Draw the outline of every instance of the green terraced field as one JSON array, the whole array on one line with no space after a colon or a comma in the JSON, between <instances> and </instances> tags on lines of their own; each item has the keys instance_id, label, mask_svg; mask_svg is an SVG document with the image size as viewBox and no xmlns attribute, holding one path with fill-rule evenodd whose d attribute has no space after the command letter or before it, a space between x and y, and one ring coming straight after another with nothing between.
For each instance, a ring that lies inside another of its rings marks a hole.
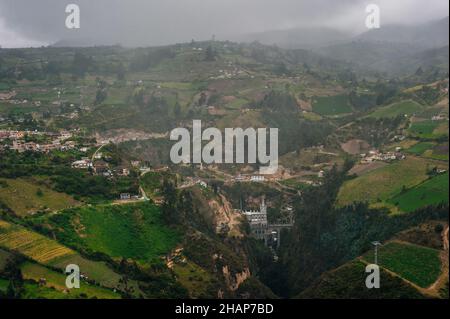
<instances>
[{"instance_id":1,"label":"green terraced field","mask_svg":"<svg viewBox=\"0 0 450 319\"><path fill-rule=\"evenodd\" d=\"M151 203L146 203L122 205L104 205L71 209L53 217L49 220L56 227L61 227L63 241L80 248L104 253L114 257L131 258L143 262L148 262L165 254L175 247L179 240L178 233L164 225L159 208Z\"/></svg>"},{"instance_id":2,"label":"green terraced field","mask_svg":"<svg viewBox=\"0 0 450 319\"><path fill-rule=\"evenodd\" d=\"M328 116L339 115L353 112L351 106L349 103L348 96L344 95L336 95L338 96L322 97L316 97L313 101L313 111L321 115Z\"/></svg>"},{"instance_id":3,"label":"green terraced field","mask_svg":"<svg viewBox=\"0 0 450 319\"><path fill-rule=\"evenodd\" d=\"M299 294L296 298L305 299L421 299L425 297L416 289L399 278L392 275L383 269L380 272L380 277L381 289L367 289L365 285L365 280L367 273L365 272L366 264L359 260L353 260L336 269L325 273L309 287Z\"/></svg>"},{"instance_id":4,"label":"green terraced field","mask_svg":"<svg viewBox=\"0 0 450 319\"><path fill-rule=\"evenodd\" d=\"M21 216L25 216L30 212L34 212L40 210L58 210L78 205L79 203L70 196L66 194L54 191L45 186L23 179L0 179L0 200L4 203L18 215Z\"/></svg>"},{"instance_id":5,"label":"green terraced field","mask_svg":"<svg viewBox=\"0 0 450 319\"><path fill-rule=\"evenodd\" d=\"M55 289L60 292L64 291L66 287L65 283L66 277L64 274L56 272L45 267L34 263L26 262L21 267L21 269L24 279L32 280L39 283L40 278L46 278L46 287ZM83 281L80 284L80 288L70 290L67 296L71 298L76 298L84 294L87 298L95 297L101 299L115 299L120 298L120 295L110 290L93 285ZM80 269L81 273L82 269Z\"/></svg>"},{"instance_id":6,"label":"green terraced field","mask_svg":"<svg viewBox=\"0 0 450 319\"><path fill-rule=\"evenodd\" d=\"M112 288L116 287L119 282L120 276L112 270L103 262L92 261L85 258L73 250L62 245L57 242L46 237L17 225L11 224L0 220L0 247L10 250L13 250L41 264L63 269L69 264L75 264L79 265L82 272L86 274L90 277L104 286Z\"/></svg>"},{"instance_id":7,"label":"green terraced field","mask_svg":"<svg viewBox=\"0 0 450 319\"><path fill-rule=\"evenodd\" d=\"M379 118L390 118L406 115L410 116L423 110L425 108L417 102L411 100L407 100L389 105L378 109L369 115L370 117Z\"/></svg>"},{"instance_id":8,"label":"green terraced field","mask_svg":"<svg viewBox=\"0 0 450 319\"><path fill-rule=\"evenodd\" d=\"M432 148L433 148L434 144L433 143L425 142L421 142L419 143L414 145L408 149L407 148L406 152L418 155L421 155L426 151Z\"/></svg>"},{"instance_id":9,"label":"green terraced field","mask_svg":"<svg viewBox=\"0 0 450 319\"><path fill-rule=\"evenodd\" d=\"M408 157L407 159L376 169L358 177L345 182L339 192L337 200L337 205L342 206L356 201L374 203L381 201L385 201L400 193L403 187L413 187L428 179L427 170L429 162L423 158Z\"/></svg>"},{"instance_id":10,"label":"green terraced field","mask_svg":"<svg viewBox=\"0 0 450 319\"><path fill-rule=\"evenodd\" d=\"M415 122L410 125L409 131L412 135L417 136L423 138L432 138L436 136L437 136L434 132L437 127L438 127L440 123L436 121L427 120L425 121Z\"/></svg>"},{"instance_id":11,"label":"green terraced field","mask_svg":"<svg viewBox=\"0 0 450 319\"><path fill-rule=\"evenodd\" d=\"M429 158L440 160L447 161L449 160L449 153L448 142L445 143L437 145L431 150L428 150L422 155Z\"/></svg>"},{"instance_id":12,"label":"green terraced field","mask_svg":"<svg viewBox=\"0 0 450 319\"><path fill-rule=\"evenodd\" d=\"M438 250L406 243L391 242L379 248L378 253L378 259L379 265L397 274L403 278L421 287L425 288L434 283L440 274L441 270L441 263ZM370 251L363 258L372 264L374 256L372 251Z\"/></svg>"},{"instance_id":13,"label":"green terraced field","mask_svg":"<svg viewBox=\"0 0 450 319\"><path fill-rule=\"evenodd\" d=\"M389 202L399 207L403 212L410 212L425 206L442 203L448 203L449 199L449 175L446 173L433 178L396 196L389 200Z\"/></svg>"}]
</instances>

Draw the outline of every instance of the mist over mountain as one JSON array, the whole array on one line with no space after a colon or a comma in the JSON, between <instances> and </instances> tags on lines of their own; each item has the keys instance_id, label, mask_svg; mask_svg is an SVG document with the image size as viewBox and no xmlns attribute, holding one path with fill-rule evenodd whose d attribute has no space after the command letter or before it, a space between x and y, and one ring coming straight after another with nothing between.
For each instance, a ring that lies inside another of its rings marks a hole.
<instances>
[{"instance_id":1,"label":"mist over mountain","mask_svg":"<svg viewBox=\"0 0 450 319\"><path fill-rule=\"evenodd\" d=\"M348 32L340 31L336 29L325 27L309 27L305 28L297 28L285 30L275 30L249 34L233 39L242 42L249 42L256 41L268 45L275 45L289 49L309 49L342 43L351 39L353 35Z\"/></svg>"},{"instance_id":2,"label":"mist over mountain","mask_svg":"<svg viewBox=\"0 0 450 319\"><path fill-rule=\"evenodd\" d=\"M56 0L31 1L27 0L0 0L0 44L4 47L22 47L48 45L62 41L68 44L75 42L93 46L119 44L130 47L158 46L184 42L210 40L214 34L217 40L229 40L251 42L256 40L266 44L275 44L289 48L313 48L341 43L367 30L364 22L367 16L366 9L367 4L375 3L380 7L382 30L369 35L375 38L391 36L395 40L396 33L389 30L389 25L420 25L443 17L448 10L448 0L428 0L424 7L422 0L375 0L344 0L340 1L320 0L309 1L301 0L238 0L216 1L190 0L179 1L173 0L95 0L76 0L81 12L81 29L66 29L65 23L67 2ZM419 36L416 41L421 41L427 37Z\"/></svg>"},{"instance_id":3,"label":"mist over mountain","mask_svg":"<svg viewBox=\"0 0 450 319\"><path fill-rule=\"evenodd\" d=\"M314 51L326 56L339 60L353 63L361 67L387 73L392 75L410 73L421 67L432 67L443 70L448 69L449 17L418 26L411 26L391 25L383 26L379 29L375 29L368 31L353 38L349 42L326 46L317 49ZM440 63L436 63L430 62L436 60Z\"/></svg>"},{"instance_id":4,"label":"mist over mountain","mask_svg":"<svg viewBox=\"0 0 450 319\"><path fill-rule=\"evenodd\" d=\"M377 29L373 29L362 34L356 37L356 40L368 42L381 42L404 43L413 44L419 47L430 48L441 47L449 44L449 17L446 18L416 26L392 25L387 25Z\"/></svg>"}]
</instances>

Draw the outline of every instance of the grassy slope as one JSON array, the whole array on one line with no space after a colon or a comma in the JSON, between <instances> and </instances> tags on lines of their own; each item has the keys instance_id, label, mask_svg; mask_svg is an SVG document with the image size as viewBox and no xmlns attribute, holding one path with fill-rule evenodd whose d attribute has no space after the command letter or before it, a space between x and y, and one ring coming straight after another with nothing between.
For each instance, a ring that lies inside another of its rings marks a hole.
<instances>
[{"instance_id":1,"label":"grassy slope","mask_svg":"<svg viewBox=\"0 0 450 319\"><path fill-rule=\"evenodd\" d=\"M420 142L407 149L406 152L417 155L421 155L422 154L426 151L432 148L434 145L433 143L425 142Z\"/></svg>"},{"instance_id":2,"label":"grassy slope","mask_svg":"<svg viewBox=\"0 0 450 319\"><path fill-rule=\"evenodd\" d=\"M336 115L349 113L353 112L348 100L348 96L344 95L336 95L338 96L322 97L318 97L314 99L313 104L313 111L321 115Z\"/></svg>"},{"instance_id":3,"label":"grassy slope","mask_svg":"<svg viewBox=\"0 0 450 319\"><path fill-rule=\"evenodd\" d=\"M406 114L410 116L421 111L425 108L416 102L411 100L406 101L398 102L378 109L369 115L369 117L380 118L392 118L397 116Z\"/></svg>"},{"instance_id":4,"label":"grassy slope","mask_svg":"<svg viewBox=\"0 0 450 319\"><path fill-rule=\"evenodd\" d=\"M362 261L354 260L336 269L323 274L316 282L297 296L297 298L308 299L347 299L351 298L356 299L419 299L423 297L416 289L410 286L400 279L391 275L385 271L381 270L380 285L380 289L368 289L365 285L365 281L368 274L364 271L366 266Z\"/></svg>"},{"instance_id":5,"label":"grassy slope","mask_svg":"<svg viewBox=\"0 0 450 319\"><path fill-rule=\"evenodd\" d=\"M438 122L429 120L424 120L426 121L420 121L412 123L409 129L412 133L417 135L432 134L434 130L439 126Z\"/></svg>"},{"instance_id":6,"label":"grassy slope","mask_svg":"<svg viewBox=\"0 0 450 319\"><path fill-rule=\"evenodd\" d=\"M412 123L408 131L414 136L431 139L446 135L448 135L448 127L449 126L445 127L445 123L443 123L436 121L429 120L421 121Z\"/></svg>"},{"instance_id":7,"label":"grassy slope","mask_svg":"<svg viewBox=\"0 0 450 319\"><path fill-rule=\"evenodd\" d=\"M378 199L385 201L400 193L403 187L412 187L422 182L428 178L427 173L427 165L431 163L424 159L413 157L408 158L372 171L364 175L348 181L344 183L339 192L337 202L338 206L349 204L355 201L359 201L372 203L376 203Z\"/></svg>"},{"instance_id":8,"label":"grassy slope","mask_svg":"<svg viewBox=\"0 0 450 319\"><path fill-rule=\"evenodd\" d=\"M113 206L109 205L77 208L64 212L62 218L52 219L57 227L61 227L64 234L64 240L68 240L73 245L88 248L93 251L103 252L113 257L120 257L131 258L143 262L149 261L167 253L177 244L179 237L177 233L164 225L160 211L158 207L149 203L121 205Z\"/></svg>"},{"instance_id":9,"label":"grassy slope","mask_svg":"<svg viewBox=\"0 0 450 319\"><path fill-rule=\"evenodd\" d=\"M13 250L37 262L50 266L63 269L69 264L76 264L80 266L81 271L87 275L92 279L107 287L117 287L120 276L107 267L104 262L96 262L88 260L72 250L46 237L24 228L20 226L11 224L0 220L0 247L10 250Z\"/></svg>"},{"instance_id":10,"label":"grassy slope","mask_svg":"<svg viewBox=\"0 0 450 319\"><path fill-rule=\"evenodd\" d=\"M441 262L439 256L439 251L434 249L407 243L391 242L386 245L379 248L378 253L378 259L379 265L397 274L403 278L421 287L425 288L434 283L440 274L441 268ZM373 262L374 255L373 252L369 252L363 258L369 262Z\"/></svg>"},{"instance_id":11,"label":"grassy slope","mask_svg":"<svg viewBox=\"0 0 450 319\"><path fill-rule=\"evenodd\" d=\"M23 179L0 179L0 200L4 203L18 215L23 216L29 213L27 212L47 209L54 210L58 210L77 205L79 203L68 195L54 191L42 185L38 185ZM42 190L40 195L37 190Z\"/></svg>"},{"instance_id":12,"label":"grassy slope","mask_svg":"<svg viewBox=\"0 0 450 319\"><path fill-rule=\"evenodd\" d=\"M51 264L55 259L76 254L74 251L55 242L41 235L26 229L20 226L14 225L6 222L0 221L0 247L16 251L38 262L45 264Z\"/></svg>"},{"instance_id":13,"label":"grassy slope","mask_svg":"<svg viewBox=\"0 0 450 319\"><path fill-rule=\"evenodd\" d=\"M389 200L389 202L399 207L402 211L409 212L413 211L418 208L434 204L438 204L443 202L448 203L449 199L449 177L447 173L435 177L426 181L419 185L410 189L404 193L398 195Z\"/></svg>"},{"instance_id":14,"label":"grassy slope","mask_svg":"<svg viewBox=\"0 0 450 319\"><path fill-rule=\"evenodd\" d=\"M214 279L210 274L200 267L192 262L188 261L185 263L175 263L172 269L176 276L178 281L188 290L191 298L197 298L209 295L208 286Z\"/></svg>"},{"instance_id":15,"label":"grassy slope","mask_svg":"<svg viewBox=\"0 0 450 319\"><path fill-rule=\"evenodd\" d=\"M61 292L66 289L65 281L67 277L61 273L56 272L49 269L43 266L29 262L25 262L21 267L21 269L24 279L28 279L37 282L42 278L46 278L46 287L53 288ZM110 290L89 284L83 281L81 281L79 289L74 289L70 290L68 296L72 298L79 297L81 293L85 295L89 298L95 297L101 299L116 299L121 297L119 295Z\"/></svg>"}]
</instances>

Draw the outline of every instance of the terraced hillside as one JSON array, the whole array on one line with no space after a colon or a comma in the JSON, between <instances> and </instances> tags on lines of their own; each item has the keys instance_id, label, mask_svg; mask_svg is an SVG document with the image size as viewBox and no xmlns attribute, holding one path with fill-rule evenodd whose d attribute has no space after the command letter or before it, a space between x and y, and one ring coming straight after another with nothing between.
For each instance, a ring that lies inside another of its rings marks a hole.
<instances>
[{"instance_id":1,"label":"terraced hillside","mask_svg":"<svg viewBox=\"0 0 450 319\"><path fill-rule=\"evenodd\" d=\"M403 242L391 242L379 248L378 255L378 261L380 266L396 274L402 278L422 288L426 288L432 285L438 278L441 272L441 261L439 255L439 251L434 249L425 247ZM372 263L374 262L373 258L374 258L373 252L370 252L363 257L367 262Z\"/></svg>"},{"instance_id":2,"label":"terraced hillside","mask_svg":"<svg viewBox=\"0 0 450 319\"><path fill-rule=\"evenodd\" d=\"M380 268L380 289L368 289L365 285L365 280L368 275L365 271L366 265L374 263L374 254L372 250L360 257L324 274L309 287L297 296L297 298L327 298L393 299L398 299L446 298L445 290L448 285L448 247L441 246L443 250L435 249L403 241L393 240L378 247L378 264ZM429 237L422 224L421 233L415 228L405 232L405 238L424 240ZM438 233L439 241L448 241ZM447 230L442 230L443 236L448 236Z\"/></svg>"},{"instance_id":3,"label":"terraced hillside","mask_svg":"<svg viewBox=\"0 0 450 319\"><path fill-rule=\"evenodd\" d=\"M66 208L78 205L80 203L67 194L56 192L44 185L38 185L35 183L22 179L0 179L0 202L2 202L16 214L20 216L25 216L37 211L44 211L48 210L52 211Z\"/></svg>"},{"instance_id":4,"label":"terraced hillside","mask_svg":"<svg viewBox=\"0 0 450 319\"><path fill-rule=\"evenodd\" d=\"M336 205L341 206L346 205L356 201L365 202L379 206L384 204L398 206L403 211L410 211L424 206L428 204L435 204L441 201L447 202L446 197L440 190L436 195L429 195L428 199L417 197L413 202L409 201L402 205L397 198L401 198L409 192L415 192L426 189L436 183L443 187L443 192L448 184L443 177L435 180L426 181L429 179L428 172L429 168L435 166L447 169L447 164L445 163L431 161L417 157L409 156L405 159L376 169L348 181L344 183L339 192ZM420 188L419 184L428 181L422 185L426 188Z\"/></svg>"},{"instance_id":5,"label":"terraced hillside","mask_svg":"<svg viewBox=\"0 0 450 319\"><path fill-rule=\"evenodd\" d=\"M64 258L69 258L77 254L74 251L64 246L41 235L28 230L20 226L17 226L0 220L0 246L9 250L16 251L40 263L51 265L57 260Z\"/></svg>"},{"instance_id":6,"label":"terraced hillside","mask_svg":"<svg viewBox=\"0 0 450 319\"><path fill-rule=\"evenodd\" d=\"M0 221L0 247L23 255L39 263L64 270L68 264L75 264L79 265L81 271L91 278L104 286L113 288L117 286L121 277L113 271L103 262L97 262L91 261L83 257L78 253L71 249L62 245L55 241L27 229L21 226L15 225L4 221Z\"/></svg>"},{"instance_id":7,"label":"terraced hillside","mask_svg":"<svg viewBox=\"0 0 450 319\"><path fill-rule=\"evenodd\" d=\"M160 209L151 203L139 203L141 204L117 205L103 205L71 209L52 216L46 221L57 233L62 242L85 251L101 252L115 258L130 258L142 262L149 262L170 252L180 240L179 233L165 226L162 220Z\"/></svg>"},{"instance_id":8,"label":"terraced hillside","mask_svg":"<svg viewBox=\"0 0 450 319\"><path fill-rule=\"evenodd\" d=\"M53 271L45 267L34 263L26 262L21 265L21 271L25 280L31 280L37 283L43 279L45 279L44 287L53 289L60 293L65 293L66 298L78 298L82 297L87 298L112 299L116 299L120 298L120 295L108 289L102 288L86 282L82 282L79 289L68 290L65 283L66 277L64 274Z\"/></svg>"}]
</instances>

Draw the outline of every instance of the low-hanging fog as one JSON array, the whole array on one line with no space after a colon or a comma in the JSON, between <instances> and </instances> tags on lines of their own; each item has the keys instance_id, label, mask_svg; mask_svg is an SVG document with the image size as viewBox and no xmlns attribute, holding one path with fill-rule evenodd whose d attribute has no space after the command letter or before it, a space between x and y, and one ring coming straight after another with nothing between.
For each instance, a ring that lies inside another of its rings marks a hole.
<instances>
[{"instance_id":1,"label":"low-hanging fog","mask_svg":"<svg viewBox=\"0 0 450 319\"><path fill-rule=\"evenodd\" d=\"M214 35L219 40L258 40L258 34L268 31L294 29L299 30L332 29L341 36L351 36L366 31L364 23L366 15L365 8L368 3L376 3L381 7L381 25L396 24L419 24L448 16L449 4L448 0L368 0L316 0L312 1L300 0L41 0L37 1L21 0L0 0L0 46L5 47L22 47L48 45L62 41L66 41L88 45L120 44L126 46L150 46L209 39ZM73 30L66 29L65 24L66 15L65 8L70 3L79 4L81 11L81 28ZM313 33L318 36L320 41L321 33Z\"/></svg>"}]
</instances>

